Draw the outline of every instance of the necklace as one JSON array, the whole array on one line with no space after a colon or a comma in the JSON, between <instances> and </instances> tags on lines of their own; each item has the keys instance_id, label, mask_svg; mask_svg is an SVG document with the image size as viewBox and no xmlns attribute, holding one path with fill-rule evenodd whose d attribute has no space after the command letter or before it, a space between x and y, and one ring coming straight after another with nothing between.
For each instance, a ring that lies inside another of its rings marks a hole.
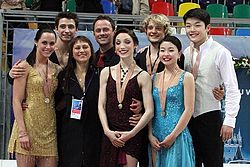
<instances>
[{"instance_id":1,"label":"necklace","mask_svg":"<svg viewBox=\"0 0 250 167\"><path fill-rule=\"evenodd\" d=\"M128 69L128 73L125 77L125 79L123 83L121 81L121 64L120 62L117 66L116 73L116 87L118 103L118 108L121 110L123 108L122 101L123 101L126 87L133 73L134 69L136 65L134 61Z\"/></svg>"},{"instance_id":2,"label":"necklace","mask_svg":"<svg viewBox=\"0 0 250 167\"><path fill-rule=\"evenodd\" d=\"M79 74L75 72L76 77L80 86L85 93L85 73L81 73L79 76Z\"/></svg>"},{"instance_id":3,"label":"necklace","mask_svg":"<svg viewBox=\"0 0 250 167\"><path fill-rule=\"evenodd\" d=\"M159 94L160 96L161 112L161 116L163 116L163 118L166 114L166 110L165 112L166 106L167 96L167 92L169 87L172 83L176 76L180 71L178 67L175 67L169 78L166 80L165 81L165 76L166 70L164 70L160 78L159 79L159 86L160 90ZM165 83L167 83L166 85L165 87Z\"/></svg>"},{"instance_id":4,"label":"necklace","mask_svg":"<svg viewBox=\"0 0 250 167\"><path fill-rule=\"evenodd\" d=\"M121 78L121 82L124 82L125 77L129 70L128 69L124 69L123 66L120 66L122 75Z\"/></svg>"}]
</instances>

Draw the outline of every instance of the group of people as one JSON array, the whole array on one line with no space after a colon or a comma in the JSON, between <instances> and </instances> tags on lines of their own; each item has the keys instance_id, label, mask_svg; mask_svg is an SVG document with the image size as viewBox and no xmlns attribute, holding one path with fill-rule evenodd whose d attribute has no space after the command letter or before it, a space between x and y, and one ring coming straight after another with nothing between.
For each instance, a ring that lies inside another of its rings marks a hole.
<instances>
[{"instance_id":1,"label":"group of people","mask_svg":"<svg viewBox=\"0 0 250 167\"><path fill-rule=\"evenodd\" d=\"M61 167L94 167L98 166L109 167L136 167L138 163L142 167L195 167L201 167L202 163L206 167L223 167L223 142L231 138L239 108L240 94L230 52L224 47L207 35L210 28L210 17L204 9L192 9L185 14L184 19L187 35L191 43L189 47L182 52L182 46L180 40L169 33L169 19L164 15L160 14L147 16L142 23L150 44L135 54L139 42L134 32L125 28L115 29L115 23L109 16L101 15L96 18L93 23L93 34L100 48L95 53L90 40L84 36L75 36L78 29L78 19L76 14L68 12L59 13L55 21L55 31L48 29L39 29L34 40L34 48L24 61L18 61L9 72L9 79L13 86L13 105L15 120L9 144L9 153L15 153L18 167L36 166ZM220 101L225 94L226 101L224 122L220 114ZM225 88L225 92L220 88L222 83Z\"/></svg>"}]
</instances>

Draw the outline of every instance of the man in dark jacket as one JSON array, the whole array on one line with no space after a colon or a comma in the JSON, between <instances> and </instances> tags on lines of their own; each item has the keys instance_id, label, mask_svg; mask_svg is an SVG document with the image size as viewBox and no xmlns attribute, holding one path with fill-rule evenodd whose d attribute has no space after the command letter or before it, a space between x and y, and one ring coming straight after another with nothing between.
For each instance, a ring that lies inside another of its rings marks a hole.
<instances>
[{"instance_id":1,"label":"man in dark jacket","mask_svg":"<svg viewBox=\"0 0 250 167\"><path fill-rule=\"evenodd\" d=\"M105 67L110 66L116 65L119 61L119 56L116 55L115 52L113 44L113 39L115 31L115 24L113 20L108 16L104 15L100 15L94 20L93 25L93 33L95 37L96 41L99 45L99 49L98 50L95 54L96 54L97 61L96 62L97 67L101 69Z\"/></svg>"}]
</instances>

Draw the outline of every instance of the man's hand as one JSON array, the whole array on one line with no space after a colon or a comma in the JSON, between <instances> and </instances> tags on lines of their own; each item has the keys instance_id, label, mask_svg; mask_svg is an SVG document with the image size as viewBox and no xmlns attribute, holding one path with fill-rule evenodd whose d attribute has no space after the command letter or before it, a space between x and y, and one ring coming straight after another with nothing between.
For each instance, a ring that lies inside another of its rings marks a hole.
<instances>
[{"instance_id":1,"label":"man's hand","mask_svg":"<svg viewBox=\"0 0 250 167\"><path fill-rule=\"evenodd\" d=\"M223 99L224 95L224 90L223 86L219 86L221 87L215 87L212 91L215 98L215 99L219 101Z\"/></svg>"},{"instance_id":2,"label":"man's hand","mask_svg":"<svg viewBox=\"0 0 250 167\"><path fill-rule=\"evenodd\" d=\"M130 109L133 113L137 114L141 112L142 108L142 102L136 99L132 98L132 104L130 105Z\"/></svg>"},{"instance_id":3,"label":"man's hand","mask_svg":"<svg viewBox=\"0 0 250 167\"><path fill-rule=\"evenodd\" d=\"M28 103L27 105L26 100L23 100L22 103L22 111L25 111L28 107Z\"/></svg>"},{"instance_id":4,"label":"man's hand","mask_svg":"<svg viewBox=\"0 0 250 167\"><path fill-rule=\"evenodd\" d=\"M10 71L9 74L10 77L14 79L17 78L24 76L26 71L26 68L25 68L21 66L19 66L19 64L22 60L19 59L13 66Z\"/></svg>"},{"instance_id":5,"label":"man's hand","mask_svg":"<svg viewBox=\"0 0 250 167\"><path fill-rule=\"evenodd\" d=\"M141 119L142 115L140 112L139 114L135 114L131 117L129 118L129 122L131 126L136 126L140 119Z\"/></svg>"},{"instance_id":6,"label":"man's hand","mask_svg":"<svg viewBox=\"0 0 250 167\"><path fill-rule=\"evenodd\" d=\"M232 138L233 130L233 128L229 126L225 125L223 125L220 132L220 136L222 137L222 141L224 142Z\"/></svg>"},{"instance_id":7,"label":"man's hand","mask_svg":"<svg viewBox=\"0 0 250 167\"><path fill-rule=\"evenodd\" d=\"M140 120L142 116L141 112L142 108L142 102L136 99L132 98L132 104L130 106L130 110L134 113L136 113L131 117L129 119L130 125L135 126L136 126L139 121Z\"/></svg>"}]
</instances>

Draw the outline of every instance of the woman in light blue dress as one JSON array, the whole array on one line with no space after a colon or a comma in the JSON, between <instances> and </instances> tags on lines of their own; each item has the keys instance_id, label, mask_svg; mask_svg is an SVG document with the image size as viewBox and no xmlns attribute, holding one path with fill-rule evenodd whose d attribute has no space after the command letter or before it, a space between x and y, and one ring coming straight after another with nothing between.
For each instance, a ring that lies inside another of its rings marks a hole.
<instances>
[{"instance_id":1,"label":"woman in light blue dress","mask_svg":"<svg viewBox=\"0 0 250 167\"><path fill-rule=\"evenodd\" d=\"M178 38L171 36L166 36L160 44L159 57L161 61L165 66L165 70L153 76L153 95L155 111L154 117L149 125L149 138L151 146L149 149L149 157L152 167L195 167L195 156L191 136L187 127L187 125L193 113L194 105L195 88L194 83L194 79L191 73L185 72L178 67L177 62L181 54L181 43Z\"/></svg>"}]
</instances>

